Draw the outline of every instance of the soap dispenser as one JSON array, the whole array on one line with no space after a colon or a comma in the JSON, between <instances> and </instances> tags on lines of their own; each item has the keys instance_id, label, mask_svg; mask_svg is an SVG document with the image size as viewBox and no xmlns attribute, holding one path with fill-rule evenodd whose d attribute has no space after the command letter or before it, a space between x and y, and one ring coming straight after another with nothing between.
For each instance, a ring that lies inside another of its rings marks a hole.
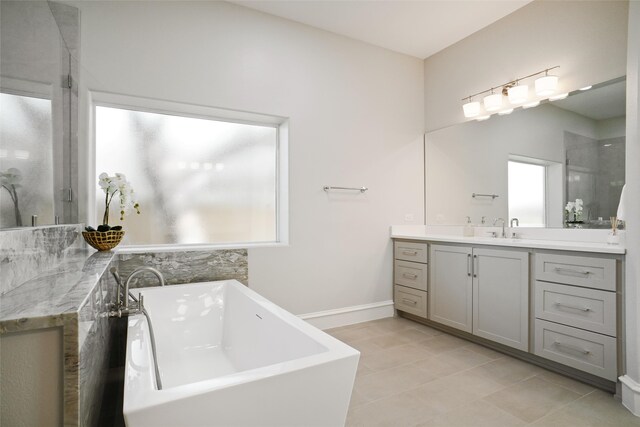
<instances>
[{"instance_id":1,"label":"soap dispenser","mask_svg":"<svg viewBox=\"0 0 640 427\"><path fill-rule=\"evenodd\" d=\"M466 216L467 221L463 228L463 236L466 237L473 237L474 235L474 228L471 222L471 218L468 216Z\"/></svg>"}]
</instances>

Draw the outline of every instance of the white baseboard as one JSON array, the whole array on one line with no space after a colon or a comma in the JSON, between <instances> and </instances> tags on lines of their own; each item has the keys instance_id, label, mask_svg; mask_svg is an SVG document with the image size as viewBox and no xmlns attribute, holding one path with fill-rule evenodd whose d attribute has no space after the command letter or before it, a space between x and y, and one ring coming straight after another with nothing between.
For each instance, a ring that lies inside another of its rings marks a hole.
<instances>
[{"instance_id":1,"label":"white baseboard","mask_svg":"<svg viewBox=\"0 0 640 427\"><path fill-rule=\"evenodd\" d=\"M640 417L640 384L631 378L627 375L619 377L622 385L622 402L624 406L636 416Z\"/></svg>"},{"instance_id":2,"label":"white baseboard","mask_svg":"<svg viewBox=\"0 0 640 427\"><path fill-rule=\"evenodd\" d=\"M393 301L385 301L381 302L354 306L299 315L300 318L320 329L328 329L389 317L393 317L394 313Z\"/></svg>"}]
</instances>

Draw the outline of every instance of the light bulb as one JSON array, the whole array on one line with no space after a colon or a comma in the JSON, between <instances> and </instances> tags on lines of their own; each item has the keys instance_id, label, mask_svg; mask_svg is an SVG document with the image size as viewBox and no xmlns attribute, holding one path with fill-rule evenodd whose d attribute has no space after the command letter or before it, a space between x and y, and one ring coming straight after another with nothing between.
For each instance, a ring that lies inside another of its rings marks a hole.
<instances>
[{"instance_id":1,"label":"light bulb","mask_svg":"<svg viewBox=\"0 0 640 427\"><path fill-rule=\"evenodd\" d=\"M491 111L495 111L499 110L502 106L502 94L498 93L500 94L491 94L485 97L484 97L483 101L484 105L486 111L490 112Z\"/></svg>"},{"instance_id":2,"label":"light bulb","mask_svg":"<svg viewBox=\"0 0 640 427\"><path fill-rule=\"evenodd\" d=\"M553 75L546 75L535 80L535 91L537 95L542 96L547 96L552 94L556 91L558 83L558 77Z\"/></svg>"},{"instance_id":3,"label":"light bulb","mask_svg":"<svg viewBox=\"0 0 640 427\"><path fill-rule=\"evenodd\" d=\"M527 101L528 97L528 85L517 85L512 87L508 89L508 94L509 102L513 105L518 105L523 103Z\"/></svg>"},{"instance_id":4,"label":"light bulb","mask_svg":"<svg viewBox=\"0 0 640 427\"><path fill-rule=\"evenodd\" d=\"M478 116L480 113L480 103L477 101L470 102L472 101L468 102L463 105L464 116L468 118L472 118Z\"/></svg>"}]
</instances>

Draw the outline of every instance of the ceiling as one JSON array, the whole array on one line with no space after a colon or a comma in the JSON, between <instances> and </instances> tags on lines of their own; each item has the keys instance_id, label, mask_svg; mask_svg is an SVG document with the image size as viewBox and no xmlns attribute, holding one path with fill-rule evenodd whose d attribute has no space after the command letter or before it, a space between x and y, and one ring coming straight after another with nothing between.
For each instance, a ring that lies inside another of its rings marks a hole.
<instances>
[{"instance_id":1,"label":"ceiling","mask_svg":"<svg viewBox=\"0 0 640 427\"><path fill-rule=\"evenodd\" d=\"M228 0L233 3L342 35L395 51L420 58L425 58L457 42L520 8L532 0L338 0Z\"/></svg>"}]
</instances>

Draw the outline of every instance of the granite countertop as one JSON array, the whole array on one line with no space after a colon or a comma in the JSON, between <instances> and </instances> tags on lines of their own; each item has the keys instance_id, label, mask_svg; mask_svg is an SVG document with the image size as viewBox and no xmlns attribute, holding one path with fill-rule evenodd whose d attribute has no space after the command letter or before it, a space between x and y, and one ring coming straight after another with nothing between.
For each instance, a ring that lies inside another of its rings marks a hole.
<instances>
[{"instance_id":1,"label":"granite countertop","mask_svg":"<svg viewBox=\"0 0 640 427\"><path fill-rule=\"evenodd\" d=\"M604 243L572 241L513 238L473 237L466 237L455 235L449 235L403 232L392 232L391 238L425 241L456 243L499 246L557 250L599 253L618 254L625 254L627 249L622 245L612 245Z\"/></svg>"},{"instance_id":2,"label":"granite countertop","mask_svg":"<svg viewBox=\"0 0 640 427\"><path fill-rule=\"evenodd\" d=\"M97 252L91 249L78 249L66 255L64 259L58 266L35 277L21 284L0 297L0 322L30 318L58 316L78 312L97 284L115 255L113 252Z\"/></svg>"}]
</instances>

